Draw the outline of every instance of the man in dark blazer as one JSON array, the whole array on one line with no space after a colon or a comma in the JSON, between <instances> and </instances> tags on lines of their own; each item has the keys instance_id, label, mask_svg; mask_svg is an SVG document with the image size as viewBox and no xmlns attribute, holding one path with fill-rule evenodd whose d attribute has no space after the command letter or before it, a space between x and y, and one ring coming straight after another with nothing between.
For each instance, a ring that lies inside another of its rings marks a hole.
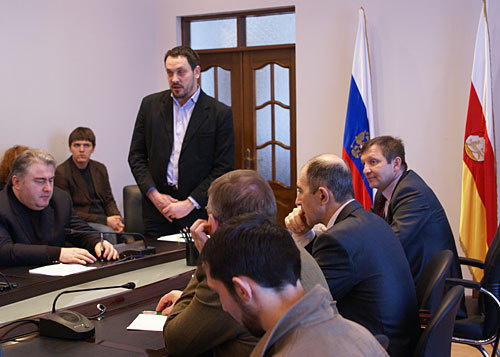
<instances>
[{"instance_id":1,"label":"man in dark blazer","mask_svg":"<svg viewBox=\"0 0 500 357\"><path fill-rule=\"evenodd\" d=\"M418 174L411 170L407 170L404 146L401 140L388 136L380 136L369 141L362 147L361 158L364 165L364 173L371 187L378 190L376 194L372 211L384 218L391 227L402 244L412 272L413 279L416 284L427 262L439 251L448 249L452 251L455 257L452 272L452 277L461 277L457 251L452 231L445 212L437 197L431 189Z\"/></svg>"},{"instance_id":2,"label":"man in dark blazer","mask_svg":"<svg viewBox=\"0 0 500 357\"><path fill-rule=\"evenodd\" d=\"M418 318L416 294L410 270L402 248L392 230L382 219L367 211L354 198L351 172L343 160L333 155L321 155L310 160L301 170L297 184L297 207L286 217L285 224L292 233L297 243L306 247L317 261L324 274L333 297L342 316L357 322L364 326L374 334L384 334L390 339L389 352L390 356L407 356L412 354L418 335ZM327 227L323 232L314 233L311 228L320 222Z\"/></svg>"},{"instance_id":3,"label":"man in dark blazer","mask_svg":"<svg viewBox=\"0 0 500 357\"><path fill-rule=\"evenodd\" d=\"M122 220L111 190L108 173L106 167L101 163L90 159L95 149L95 136L91 128L79 127L72 131L68 139L69 149L72 156L56 168L55 179L55 186L67 192L71 197L73 203L73 207L79 216L87 222L92 227L98 231L122 232L124 227ZM116 237L111 235L107 237L112 241L116 243Z\"/></svg>"},{"instance_id":4,"label":"man in dark blazer","mask_svg":"<svg viewBox=\"0 0 500 357\"><path fill-rule=\"evenodd\" d=\"M65 263L77 263L82 264L93 263L101 254L101 244L98 234L71 233L67 230L80 230L92 232L92 228L85 223L74 211L69 196L63 191L53 187L55 162L51 155L42 150L33 149L23 152L13 163L8 184L5 189L0 192L0 265L43 265L58 261ZM103 248L103 257L107 259L117 259L118 255L116 251L109 242L104 241ZM66 240L74 246L81 248L66 247Z\"/></svg>"},{"instance_id":5,"label":"man in dark blazer","mask_svg":"<svg viewBox=\"0 0 500 357\"><path fill-rule=\"evenodd\" d=\"M148 236L157 236L176 233L180 227L189 226L198 218L206 218L207 190L213 180L234 168L234 132L232 112L230 108L208 96L199 88L198 81L200 74L199 57L191 48L180 46L166 52L165 63L170 90L149 95L143 99L136 121L129 153L129 164L135 179L143 195L143 214L145 231Z\"/></svg>"}]
</instances>

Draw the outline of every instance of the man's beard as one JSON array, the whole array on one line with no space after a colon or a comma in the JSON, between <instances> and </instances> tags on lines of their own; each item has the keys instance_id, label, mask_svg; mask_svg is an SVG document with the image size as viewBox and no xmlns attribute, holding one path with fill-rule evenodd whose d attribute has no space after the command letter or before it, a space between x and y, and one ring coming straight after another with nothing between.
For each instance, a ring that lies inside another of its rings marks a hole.
<instances>
[{"instance_id":1,"label":"man's beard","mask_svg":"<svg viewBox=\"0 0 500 357\"><path fill-rule=\"evenodd\" d=\"M241 323L245 326L252 335L256 337L262 337L265 333L262 327L261 327L258 314L251 308L239 299L239 297L236 297L236 301L240 308L242 313L242 319Z\"/></svg>"}]
</instances>

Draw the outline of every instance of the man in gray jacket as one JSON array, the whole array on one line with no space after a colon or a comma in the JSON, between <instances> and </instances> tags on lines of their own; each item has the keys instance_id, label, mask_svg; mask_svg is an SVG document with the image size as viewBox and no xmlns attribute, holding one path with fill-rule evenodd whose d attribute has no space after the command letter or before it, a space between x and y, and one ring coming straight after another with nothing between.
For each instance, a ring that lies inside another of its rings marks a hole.
<instances>
[{"instance_id":1,"label":"man in gray jacket","mask_svg":"<svg viewBox=\"0 0 500 357\"><path fill-rule=\"evenodd\" d=\"M342 317L332 309L327 290L318 285L306 294L300 280L301 263L299 250L287 230L273 220L254 214L249 214L236 217L222 225L205 245L200 258L207 277L208 286L217 293L225 311L229 312L234 319L246 326L248 330L257 336L263 335L250 356L348 356L387 356L386 352L366 328Z\"/></svg>"}]
</instances>

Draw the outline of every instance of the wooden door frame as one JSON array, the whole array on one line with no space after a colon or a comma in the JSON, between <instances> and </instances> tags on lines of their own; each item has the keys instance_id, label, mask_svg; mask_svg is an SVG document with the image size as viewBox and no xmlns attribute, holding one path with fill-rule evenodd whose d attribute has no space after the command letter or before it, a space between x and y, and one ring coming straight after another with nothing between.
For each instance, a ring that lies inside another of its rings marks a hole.
<instances>
[{"instance_id":1,"label":"wooden door frame","mask_svg":"<svg viewBox=\"0 0 500 357\"><path fill-rule=\"evenodd\" d=\"M244 70L246 68L251 69L250 61L262 56L263 65L271 62L289 69L290 117L290 187L276 180L269 181L275 195L278 208L278 219L282 220L292 207L287 204L296 194L297 168L296 115L295 50L295 45L278 45L274 46L266 46L210 50L203 50L197 51L201 59L201 71L217 66L231 71L231 104L233 111L235 134L235 168L245 168L245 150L250 148L251 156L251 164L250 168L258 171L257 167L255 93L255 70ZM274 179L276 176L276 163L273 162L272 170ZM245 97L251 97L254 101L245 103ZM272 142L276 146L276 141Z\"/></svg>"},{"instance_id":2,"label":"wooden door frame","mask_svg":"<svg viewBox=\"0 0 500 357\"><path fill-rule=\"evenodd\" d=\"M243 144L244 140L243 115L242 111L243 103L243 99L238 89L242 87L242 54L235 51L218 51L216 52L198 51L201 59L201 70L204 71L212 67L217 66L231 71L231 106L233 113L233 119L235 134L235 169L244 168L244 162L243 158L244 154ZM231 61L227 62L228 54L231 54ZM240 69L235 71L234 68Z\"/></svg>"}]
</instances>

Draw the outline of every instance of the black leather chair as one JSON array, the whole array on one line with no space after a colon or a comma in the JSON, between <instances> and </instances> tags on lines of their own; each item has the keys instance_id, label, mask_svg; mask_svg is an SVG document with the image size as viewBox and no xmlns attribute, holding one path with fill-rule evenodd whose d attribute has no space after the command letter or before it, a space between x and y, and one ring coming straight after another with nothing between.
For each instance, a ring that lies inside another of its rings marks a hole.
<instances>
[{"instance_id":1,"label":"black leather chair","mask_svg":"<svg viewBox=\"0 0 500 357\"><path fill-rule=\"evenodd\" d=\"M453 253L449 250L444 250L437 253L427 262L416 286L417 299L421 317L434 315L445 293L446 278L450 277L450 270L453 260Z\"/></svg>"},{"instance_id":2,"label":"black leather chair","mask_svg":"<svg viewBox=\"0 0 500 357\"><path fill-rule=\"evenodd\" d=\"M454 286L445 295L428 325L424 330L418 342L414 355L416 357L432 357L436 356L443 357L450 356L451 352L451 345L452 337L456 315L462 298L464 293L464 288L461 286Z\"/></svg>"},{"instance_id":3,"label":"black leather chair","mask_svg":"<svg viewBox=\"0 0 500 357\"><path fill-rule=\"evenodd\" d=\"M460 264L467 265L483 269L484 273L481 282L459 279L447 279L447 283L454 285L459 285L479 291L479 298L467 298L467 318L457 320L455 326L453 337L453 342L467 344L476 347L486 357L489 355L482 346L494 343L492 357L497 353L499 339L498 339L500 323L500 227L499 227L489 248L484 263L478 259L464 258L460 258Z\"/></svg>"},{"instance_id":4,"label":"black leather chair","mask_svg":"<svg viewBox=\"0 0 500 357\"><path fill-rule=\"evenodd\" d=\"M139 233L143 234L144 230L142 212L142 193L137 185L128 185L123 188L124 216L124 224L125 226L124 231L128 232Z\"/></svg>"}]
</instances>

